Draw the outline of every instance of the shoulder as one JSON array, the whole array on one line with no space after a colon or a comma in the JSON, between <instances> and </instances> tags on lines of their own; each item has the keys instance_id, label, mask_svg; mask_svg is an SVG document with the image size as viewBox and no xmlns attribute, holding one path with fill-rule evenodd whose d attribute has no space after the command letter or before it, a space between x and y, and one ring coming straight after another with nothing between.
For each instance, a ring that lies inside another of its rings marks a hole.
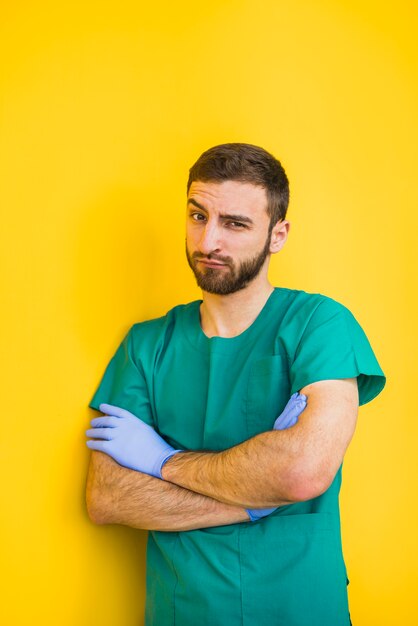
<instances>
[{"instance_id":1,"label":"shoulder","mask_svg":"<svg viewBox=\"0 0 418 626\"><path fill-rule=\"evenodd\" d=\"M174 328L190 310L198 305L199 301L194 301L189 303L177 305L168 310L166 314L162 316L134 323L130 328L128 334L129 339L133 344L135 351L140 347L143 349L148 346L153 348L160 343L164 342L164 338L171 334Z\"/></svg>"},{"instance_id":2,"label":"shoulder","mask_svg":"<svg viewBox=\"0 0 418 626\"><path fill-rule=\"evenodd\" d=\"M288 304L286 314L287 322L293 321L297 323L300 329L305 328L312 322L329 319L335 316L344 316L350 313L349 309L341 302L331 297L321 293L313 292L309 292L302 290L279 288L288 299Z\"/></svg>"},{"instance_id":3,"label":"shoulder","mask_svg":"<svg viewBox=\"0 0 418 626\"><path fill-rule=\"evenodd\" d=\"M291 301L299 306L302 305L315 308L317 306L322 303L330 307L345 307L344 304L333 298L324 294L317 292L309 292L302 290L279 287L277 291L281 292L286 295L289 299Z\"/></svg>"}]
</instances>

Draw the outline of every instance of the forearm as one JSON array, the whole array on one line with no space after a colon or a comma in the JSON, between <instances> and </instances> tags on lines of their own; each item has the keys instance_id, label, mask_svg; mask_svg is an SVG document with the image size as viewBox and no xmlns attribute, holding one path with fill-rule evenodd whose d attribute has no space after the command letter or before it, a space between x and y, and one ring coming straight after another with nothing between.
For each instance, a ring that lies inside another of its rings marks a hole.
<instances>
[{"instance_id":1,"label":"forearm","mask_svg":"<svg viewBox=\"0 0 418 626\"><path fill-rule=\"evenodd\" d=\"M280 506L304 499L303 494L298 494L294 486L299 483L298 468L298 453L300 447L294 433L286 431L270 431L256 436L239 445L222 452L190 452L178 453L166 462L162 470L162 475L165 480L229 504L250 508Z\"/></svg>"},{"instance_id":2,"label":"forearm","mask_svg":"<svg viewBox=\"0 0 418 626\"><path fill-rule=\"evenodd\" d=\"M262 433L230 449L216 453L177 453L165 463L162 469L163 478L178 485L224 502L247 508L271 507L298 501L308 500L318 496L330 486L343 460L345 452L354 432L358 409L358 391L356 378L320 381L306 386L300 392L308 396L308 408L303 411L303 416L293 428Z\"/></svg>"},{"instance_id":3,"label":"forearm","mask_svg":"<svg viewBox=\"0 0 418 626\"><path fill-rule=\"evenodd\" d=\"M105 524L113 523L126 525L135 528L164 531L182 531L230 524L248 521L249 517L244 508L224 503L173 484L121 466L109 456L101 452L93 451L91 455L86 491L86 501L90 518L96 523Z\"/></svg>"}]
</instances>

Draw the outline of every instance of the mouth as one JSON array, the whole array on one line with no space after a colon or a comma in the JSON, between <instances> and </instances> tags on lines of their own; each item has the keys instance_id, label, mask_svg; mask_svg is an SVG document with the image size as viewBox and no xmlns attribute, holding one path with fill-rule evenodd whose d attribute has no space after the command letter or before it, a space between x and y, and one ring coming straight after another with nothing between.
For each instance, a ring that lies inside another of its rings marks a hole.
<instances>
[{"instance_id":1,"label":"mouth","mask_svg":"<svg viewBox=\"0 0 418 626\"><path fill-rule=\"evenodd\" d=\"M210 261L200 260L197 262L201 263L207 267L216 268L225 267L226 265L227 264L219 263L214 261Z\"/></svg>"}]
</instances>

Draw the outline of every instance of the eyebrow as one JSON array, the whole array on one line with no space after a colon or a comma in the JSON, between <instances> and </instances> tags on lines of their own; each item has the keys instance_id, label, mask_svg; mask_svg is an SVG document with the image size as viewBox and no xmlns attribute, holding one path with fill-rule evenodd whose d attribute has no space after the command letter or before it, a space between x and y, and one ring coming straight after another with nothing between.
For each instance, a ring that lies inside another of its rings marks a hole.
<instances>
[{"instance_id":1,"label":"eyebrow","mask_svg":"<svg viewBox=\"0 0 418 626\"><path fill-rule=\"evenodd\" d=\"M250 224L254 223L252 219L246 216L238 214L220 214L220 218L233 221L237 221ZM187 203L193 205L207 213L208 212L206 208L198 202L192 198L189 198Z\"/></svg>"}]
</instances>

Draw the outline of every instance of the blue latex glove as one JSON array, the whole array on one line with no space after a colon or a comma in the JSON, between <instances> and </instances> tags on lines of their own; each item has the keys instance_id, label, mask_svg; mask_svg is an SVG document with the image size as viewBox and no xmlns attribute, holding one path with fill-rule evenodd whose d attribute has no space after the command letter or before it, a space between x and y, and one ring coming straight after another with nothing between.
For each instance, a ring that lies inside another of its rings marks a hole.
<instances>
[{"instance_id":1,"label":"blue latex glove","mask_svg":"<svg viewBox=\"0 0 418 626\"><path fill-rule=\"evenodd\" d=\"M92 419L91 424L92 428L86 431L86 435L92 438L86 445L91 449L106 453L124 467L143 472L161 479L161 469L164 463L172 456L182 450L176 450L157 434L155 430L127 410L107 404L101 403L98 408L107 415Z\"/></svg>"},{"instance_id":2,"label":"blue latex glove","mask_svg":"<svg viewBox=\"0 0 418 626\"><path fill-rule=\"evenodd\" d=\"M298 420L298 416L302 413L306 406L307 402L306 403L307 397L303 394L296 392L290 398L283 411L275 421L273 429L276 430L284 430L291 427L296 424ZM276 510L277 506L273 508L263 509L246 509L251 521L256 521L261 518L267 516L271 513Z\"/></svg>"}]
</instances>

